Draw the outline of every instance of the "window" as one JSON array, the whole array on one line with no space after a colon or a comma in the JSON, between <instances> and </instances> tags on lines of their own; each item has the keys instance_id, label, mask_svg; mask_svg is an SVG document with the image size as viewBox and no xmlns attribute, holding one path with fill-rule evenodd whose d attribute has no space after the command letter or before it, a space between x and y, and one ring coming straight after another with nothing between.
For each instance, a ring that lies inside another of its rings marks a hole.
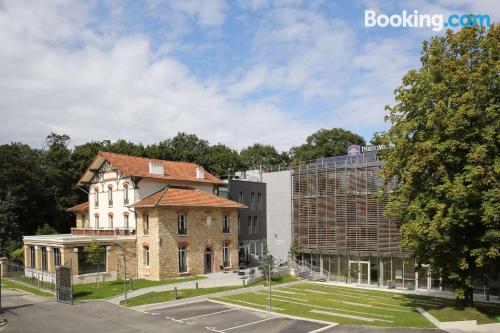
<instances>
[{"instance_id":1,"label":"window","mask_svg":"<svg viewBox=\"0 0 500 333\"><path fill-rule=\"evenodd\" d=\"M125 229L129 229L129 217L128 213L124 213L124 227Z\"/></svg>"},{"instance_id":2,"label":"window","mask_svg":"<svg viewBox=\"0 0 500 333\"><path fill-rule=\"evenodd\" d=\"M225 213L222 217L223 231L223 233L228 233L230 232L229 225L229 216L226 214Z\"/></svg>"},{"instance_id":3,"label":"window","mask_svg":"<svg viewBox=\"0 0 500 333\"><path fill-rule=\"evenodd\" d=\"M144 235L148 235L149 233L149 218L148 214L143 214L143 233Z\"/></svg>"},{"instance_id":4,"label":"window","mask_svg":"<svg viewBox=\"0 0 500 333\"><path fill-rule=\"evenodd\" d=\"M149 262L150 256L149 247L147 246L143 246L143 261L144 267L149 267Z\"/></svg>"},{"instance_id":5,"label":"window","mask_svg":"<svg viewBox=\"0 0 500 333\"><path fill-rule=\"evenodd\" d=\"M46 247L41 247L41 269L42 271L46 271L48 270L47 249Z\"/></svg>"},{"instance_id":6,"label":"window","mask_svg":"<svg viewBox=\"0 0 500 333\"><path fill-rule=\"evenodd\" d=\"M110 212L110 214L108 214L108 227L109 229L113 229L113 216Z\"/></svg>"},{"instance_id":7,"label":"window","mask_svg":"<svg viewBox=\"0 0 500 333\"><path fill-rule=\"evenodd\" d=\"M35 268L36 266L36 262L35 247L33 246L29 246L29 255L30 253L29 260L30 268Z\"/></svg>"},{"instance_id":8,"label":"window","mask_svg":"<svg viewBox=\"0 0 500 333\"><path fill-rule=\"evenodd\" d=\"M185 214L178 214L178 234L181 235L187 235L186 221L186 217Z\"/></svg>"},{"instance_id":9,"label":"window","mask_svg":"<svg viewBox=\"0 0 500 333\"><path fill-rule=\"evenodd\" d=\"M247 234L250 235L252 234L252 217L250 216L248 216L247 230Z\"/></svg>"},{"instance_id":10,"label":"window","mask_svg":"<svg viewBox=\"0 0 500 333\"><path fill-rule=\"evenodd\" d=\"M96 208L99 207L99 189L100 188L96 187L94 189L94 203Z\"/></svg>"},{"instance_id":11,"label":"window","mask_svg":"<svg viewBox=\"0 0 500 333\"><path fill-rule=\"evenodd\" d=\"M113 194L112 187L110 184L108 187L108 206L111 207L113 206Z\"/></svg>"},{"instance_id":12,"label":"window","mask_svg":"<svg viewBox=\"0 0 500 333\"><path fill-rule=\"evenodd\" d=\"M252 192L250 198L251 199L250 202L251 200L250 205L251 207L250 208L251 210L255 210L255 194L256 193Z\"/></svg>"},{"instance_id":13,"label":"window","mask_svg":"<svg viewBox=\"0 0 500 333\"><path fill-rule=\"evenodd\" d=\"M106 272L106 252L105 247L101 247L101 251L99 259L99 264L95 265L88 262L88 256L84 251L84 247L78 247L78 274L85 274L96 273L98 269L100 273L101 272Z\"/></svg>"},{"instance_id":14,"label":"window","mask_svg":"<svg viewBox=\"0 0 500 333\"><path fill-rule=\"evenodd\" d=\"M211 227L212 222L211 215L209 215L206 217L207 227Z\"/></svg>"},{"instance_id":15,"label":"window","mask_svg":"<svg viewBox=\"0 0 500 333\"><path fill-rule=\"evenodd\" d=\"M243 204L244 199L244 195L243 192L239 192L238 202Z\"/></svg>"},{"instance_id":16,"label":"window","mask_svg":"<svg viewBox=\"0 0 500 333\"><path fill-rule=\"evenodd\" d=\"M257 195L257 209L260 211L262 211L262 195L263 194L259 193Z\"/></svg>"},{"instance_id":17,"label":"window","mask_svg":"<svg viewBox=\"0 0 500 333\"><path fill-rule=\"evenodd\" d=\"M59 248L53 248L54 264L56 266L61 266L61 253Z\"/></svg>"},{"instance_id":18,"label":"window","mask_svg":"<svg viewBox=\"0 0 500 333\"><path fill-rule=\"evenodd\" d=\"M187 272L187 266L186 247L184 246L179 246L179 271L180 273L184 273Z\"/></svg>"},{"instance_id":19,"label":"window","mask_svg":"<svg viewBox=\"0 0 500 333\"><path fill-rule=\"evenodd\" d=\"M126 205L129 204L129 199L128 184L124 184L123 191L124 204Z\"/></svg>"},{"instance_id":20,"label":"window","mask_svg":"<svg viewBox=\"0 0 500 333\"><path fill-rule=\"evenodd\" d=\"M223 264L224 268L230 267L229 247L230 246L226 243L223 243Z\"/></svg>"},{"instance_id":21,"label":"window","mask_svg":"<svg viewBox=\"0 0 500 333\"><path fill-rule=\"evenodd\" d=\"M253 219L253 232L254 234L258 234L258 216L254 216Z\"/></svg>"},{"instance_id":22,"label":"window","mask_svg":"<svg viewBox=\"0 0 500 333\"><path fill-rule=\"evenodd\" d=\"M99 216L97 213L95 216L95 228L98 229L99 229Z\"/></svg>"}]
</instances>

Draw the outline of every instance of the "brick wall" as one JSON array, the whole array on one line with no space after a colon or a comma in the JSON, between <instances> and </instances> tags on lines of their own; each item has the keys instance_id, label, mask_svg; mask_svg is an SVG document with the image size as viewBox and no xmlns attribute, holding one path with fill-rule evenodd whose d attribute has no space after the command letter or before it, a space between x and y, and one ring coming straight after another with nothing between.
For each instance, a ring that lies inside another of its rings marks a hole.
<instances>
[{"instance_id":1,"label":"brick wall","mask_svg":"<svg viewBox=\"0 0 500 333\"><path fill-rule=\"evenodd\" d=\"M238 263L238 252L237 209L209 208L192 207L180 208L159 207L154 209L147 209L141 208L137 209L138 216L137 243L138 273L139 277L154 280L179 277L178 249L180 244L185 244L187 251L187 273L192 275L205 273L204 253L207 248L212 250L212 272L220 271L220 267L223 263L222 247L224 242L228 243L230 256L231 268L236 270ZM187 236L178 235L177 225L177 217L180 212L186 214ZM143 252L143 246L149 246L150 254L150 268L144 267ZM144 236L143 227L143 213L149 214L149 234ZM224 234L222 220L224 214L229 215L230 233ZM207 222L207 216L211 216L211 226Z\"/></svg>"}]
</instances>

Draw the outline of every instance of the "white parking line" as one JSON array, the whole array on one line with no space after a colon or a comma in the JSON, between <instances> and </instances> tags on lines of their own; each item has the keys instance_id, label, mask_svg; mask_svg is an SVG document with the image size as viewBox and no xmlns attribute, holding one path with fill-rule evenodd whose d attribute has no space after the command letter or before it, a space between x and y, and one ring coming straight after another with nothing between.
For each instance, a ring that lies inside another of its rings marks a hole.
<instances>
[{"instance_id":1,"label":"white parking line","mask_svg":"<svg viewBox=\"0 0 500 333\"><path fill-rule=\"evenodd\" d=\"M306 294L297 292L288 291L286 290L276 289L272 291L275 293L283 293L288 294L299 295L306 296Z\"/></svg>"},{"instance_id":2,"label":"white parking line","mask_svg":"<svg viewBox=\"0 0 500 333\"><path fill-rule=\"evenodd\" d=\"M333 323L335 324L328 325L312 331L308 332L309 333L318 333L323 331L329 329L338 325L337 323Z\"/></svg>"},{"instance_id":3,"label":"white parking line","mask_svg":"<svg viewBox=\"0 0 500 333\"><path fill-rule=\"evenodd\" d=\"M287 299L296 300L298 301L309 302L308 300L299 298L292 297L280 295L274 295L275 297L279 297ZM256 294L267 296L269 295L268 293L258 292Z\"/></svg>"},{"instance_id":4,"label":"white parking line","mask_svg":"<svg viewBox=\"0 0 500 333\"><path fill-rule=\"evenodd\" d=\"M234 311L237 309L229 309L227 310L219 311L202 315L196 316L180 319L178 320L184 321L193 319L198 318L200 318L213 315L224 313L232 311Z\"/></svg>"},{"instance_id":5,"label":"white parking line","mask_svg":"<svg viewBox=\"0 0 500 333\"><path fill-rule=\"evenodd\" d=\"M254 306L261 307L267 309L268 309L268 305L264 305L250 302L234 299L221 297L219 298L228 301L232 301L234 302L246 304ZM282 308L274 307L273 305L272 309L275 310L285 310Z\"/></svg>"},{"instance_id":6,"label":"white parking line","mask_svg":"<svg viewBox=\"0 0 500 333\"><path fill-rule=\"evenodd\" d=\"M275 319L280 317L270 317L272 318L268 318L253 322L237 326L231 327L226 329L220 330L220 332L224 332L239 328L248 326L263 322Z\"/></svg>"},{"instance_id":7,"label":"white parking line","mask_svg":"<svg viewBox=\"0 0 500 333\"><path fill-rule=\"evenodd\" d=\"M370 322L377 321L387 322L392 323L393 321L382 319L371 318L358 316L333 312L330 312L318 310L312 310L309 312L320 314L337 317L343 317L353 319Z\"/></svg>"}]
</instances>

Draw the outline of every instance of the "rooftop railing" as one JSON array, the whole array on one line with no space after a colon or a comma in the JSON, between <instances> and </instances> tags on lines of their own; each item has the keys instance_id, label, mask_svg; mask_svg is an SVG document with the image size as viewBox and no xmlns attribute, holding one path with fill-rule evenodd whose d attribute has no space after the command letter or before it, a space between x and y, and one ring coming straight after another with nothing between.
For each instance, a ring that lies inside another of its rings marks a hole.
<instances>
[{"instance_id":1,"label":"rooftop railing","mask_svg":"<svg viewBox=\"0 0 500 333\"><path fill-rule=\"evenodd\" d=\"M104 236L133 236L136 234L136 230L134 229L117 228L113 229L104 229L82 228L78 228L75 227L71 228L71 235L75 235Z\"/></svg>"}]
</instances>

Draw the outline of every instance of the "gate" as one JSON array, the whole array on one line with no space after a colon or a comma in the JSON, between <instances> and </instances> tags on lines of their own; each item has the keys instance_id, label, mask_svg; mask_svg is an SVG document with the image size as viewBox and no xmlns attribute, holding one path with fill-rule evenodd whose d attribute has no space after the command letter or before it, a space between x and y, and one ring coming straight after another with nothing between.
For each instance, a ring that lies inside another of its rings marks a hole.
<instances>
[{"instance_id":1,"label":"gate","mask_svg":"<svg viewBox=\"0 0 500 333\"><path fill-rule=\"evenodd\" d=\"M56 266L56 297L57 301L73 304L72 276L71 264L65 264L65 266Z\"/></svg>"}]
</instances>

